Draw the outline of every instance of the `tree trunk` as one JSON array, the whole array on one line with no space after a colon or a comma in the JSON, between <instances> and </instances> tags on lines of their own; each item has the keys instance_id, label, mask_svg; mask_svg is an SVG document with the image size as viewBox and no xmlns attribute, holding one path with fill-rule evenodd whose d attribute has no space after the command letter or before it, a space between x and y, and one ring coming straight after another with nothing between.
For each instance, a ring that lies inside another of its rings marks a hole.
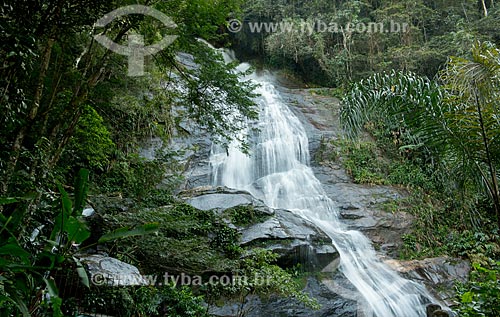
<instances>
[{"instance_id":1,"label":"tree trunk","mask_svg":"<svg viewBox=\"0 0 500 317\"><path fill-rule=\"evenodd\" d=\"M29 112L24 125L17 134L14 140L11 151L11 157L7 165L2 186L2 192L6 193L11 178L14 173L20 154L22 146L28 131L38 112L42 100L44 87L44 83L50 62L52 49L56 39L50 37L43 52L40 67L40 72L38 76L32 107Z\"/></svg>"},{"instance_id":2,"label":"tree trunk","mask_svg":"<svg viewBox=\"0 0 500 317\"><path fill-rule=\"evenodd\" d=\"M488 15L488 10L486 5L485 0L481 0L482 8L483 8L484 16L487 17Z\"/></svg>"},{"instance_id":3,"label":"tree trunk","mask_svg":"<svg viewBox=\"0 0 500 317\"><path fill-rule=\"evenodd\" d=\"M82 113L81 111L77 111L74 116L69 126L66 130L61 141L60 142L54 154L50 160L49 161L48 165L48 169L52 169L58 162L62 154L64 149L73 135L77 124L80 118Z\"/></svg>"},{"instance_id":4,"label":"tree trunk","mask_svg":"<svg viewBox=\"0 0 500 317\"><path fill-rule=\"evenodd\" d=\"M497 218L497 224L500 229L500 195L498 182L496 174L496 170L493 163L491 154L489 146L489 142L488 138L484 124L484 120L482 112L480 99L476 88L475 95L476 103L481 131L481 133L486 153L487 161L488 166L491 180L491 186L490 190L494 206L495 215Z\"/></svg>"}]
</instances>

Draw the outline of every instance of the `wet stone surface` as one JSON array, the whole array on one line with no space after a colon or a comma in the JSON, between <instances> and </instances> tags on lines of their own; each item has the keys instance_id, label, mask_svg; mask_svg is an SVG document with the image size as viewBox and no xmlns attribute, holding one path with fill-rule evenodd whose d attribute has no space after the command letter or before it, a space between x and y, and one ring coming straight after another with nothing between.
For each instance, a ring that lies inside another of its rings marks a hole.
<instances>
[{"instance_id":1,"label":"wet stone surface","mask_svg":"<svg viewBox=\"0 0 500 317\"><path fill-rule=\"evenodd\" d=\"M403 190L388 186L375 186L355 184L340 164L335 163L321 164L314 159L323 139L341 138L343 134L338 119L339 101L335 98L323 96L309 90L300 88L290 89L279 87L282 98L305 127L309 140L310 164L328 196L332 199L344 223L351 229L360 231L369 237L382 257L387 257L389 264L407 278L424 282L439 296L451 304L452 288L450 283L467 277L469 272L468 263L444 259L427 259L418 263L402 262L390 259L398 257L397 251L402 244L402 235L410 232L414 217L404 212L389 213L381 209L381 204L404 197L408 194ZM316 258L323 252L329 256L317 263L316 270L320 267L329 273L320 280L310 277L304 291L317 299L322 306L321 310L315 311L306 308L292 299L274 298L264 301L257 298L250 298L245 306L248 310L248 316L338 316L342 317L355 316L371 316L371 312L362 310L368 306L345 278L337 271L338 257L334 251L323 247L329 243L318 243L321 232L311 233L314 229L294 218L293 214L287 211L277 210L268 220L249 228L242 229L242 245L264 246L281 254L281 264L287 268L297 262L297 258L310 259L310 251L313 247ZM203 135L194 139L202 150L190 158L185 189L210 184L210 170L208 163L210 147ZM243 193L230 193L232 197L220 195L207 199L195 197L190 202L197 208L225 208L239 204L259 204ZM211 312L217 316L234 316L240 303L228 303L222 307L212 307ZM439 316L440 311L436 309L433 316Z\"/></svg>"}]
</instances>

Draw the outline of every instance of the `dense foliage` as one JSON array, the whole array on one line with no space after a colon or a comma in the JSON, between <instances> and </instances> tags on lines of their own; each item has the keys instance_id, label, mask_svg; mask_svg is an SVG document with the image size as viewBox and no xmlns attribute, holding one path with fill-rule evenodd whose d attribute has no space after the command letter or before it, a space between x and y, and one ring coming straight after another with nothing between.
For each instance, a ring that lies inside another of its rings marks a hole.
<instances>
[{"instance_id":1,"label":"dense foliage","mask_svg":"<svg viewBox=\"0 0 500 317\"><path fill-rule=\"evenodd\" d=\"M355 85L346 99L341 114L341 119L348 130L356 133L370 120L381 125L390 133L397 135L399 149L413 160L419 159L421 164L426 164L456 178L447 184L442 184L442 190L453 190L455 185L462 189L466 195L471 191L480 194L483 187L492 205L492 219L497 218L500 228L500 209L497 171L500 145L496 137L500 131L497 115L497 102L500 91L498 76L500 68L499 50L487 43L476 43L472 51L471 59L452 58L440 75L444 86L412 74L397 73L385 74L377 74Z\"/></svg>"},{"instance_id":2,"label":"dense foliage","mask_svg":"<svg viewBox=\"0 0 500 317\"><path fill-rule=\"evenodd\" d=\"M500 6L489 0L468 0L464 1L446 0L433 1L421 0L414 1L398 0L314 1L259 0L246 2L244 6L244 23L271 22L287 26L260 32L253 32L245 23L242 31L235 35L238 42L237 49L253 58L262 58L266 64L289 69L297 73L308 82L332 86L347 86L350 81L365 78L374 73L395 70L411 71L432 78L450 55L461 56L467 52L475 39L486 40L498 43L500 39L497 31L500 25L499 14ZM371 22L372 26L382 24L382 31L356 32L356 25L369 27ZM315 32L303 31L304 24L314 28ZM391 32L391 25L401 26L399 32L395 26Z\"/></svg>"},{"instance_id":3,"label":"dense foliage","mask_svg":"<svg viewBox=\"0 0 500 317\"><path fill-rule=\"evenodd\" d=\"M126 58L110 51L98 44L92 36L102 31L93 27L94 21L113 9L129 3L125 1L100 2L86 1L63 2L13 1L2 6L2 37L6 39L1 48L2 67L0 71L2 99L1 108L3 122L0 133L2 172L1 186L2 194L22 193L53 174L62 173L70 166L81 164L99 171L106 170L112 163L113 150L126 154L133 152L141 138L154 135L168 138L178 131L186 131L185 126L193 123L213 134L220 134L226 142L237 136L243 119L256 116L251 98L252 85L239 81L239 75L232 70L234 65L223 64L221 55L197 38L222 41L222 35L218 31L229 14L237 10L236 2L200 1L145 1L149 6L168 13L178 26L172 30L160 26L151 18L135 15L124 16L104 30L104 34L118 43L124 44L127 34L134 32L146 34L145 43L153 42L172 31L178 39L161 52L147 65L151 72L145 77L126 77ZM196 67L186 65L175 54L180 51L191 54ZM70 146L72 162L60 161ZM236 117L231 121L222 119L229 113ZM98 149L88 143L93 139L98 142ZM198 19L197 23L191 23L193 19ZM207 15L202 17L197 11Z\"/></svg>"},{"instance_id":4,"label":"dense foliage","mask_svg":"<svg viewBox=\"0 0 500 317\"><path fill-rule=\"evenodd\" d=\"M469 283L459 287L461 305L459 309L464 316L495 316L499 314L498 297L499 292L497 263L500 256L500 212L498 179L499 157L499 139L498 103L500 91L500 50L490 43L476 42L467 58L452 57L434 81L412 73L396 72L376 74L355 84L345 98L341 114L341 122L352 137L364 130L370 132L384 152L367 151L354 148L358 156L352 164L353 175L359 182L390 181L394 168L388 164L382 166L378 157L387 155L401 167L411 180L408 184L400 176L398 184L411 185L412 192L408 200L398 202L393 208L404 208L417 216L413 233L403 237L405 244L401 252L402 256L411 258L444 254L467 257L474 263L475 270ZM359 171L371 171L370 177L358 175Z\"/></svg>"},{"instance_id":5,"label":"dense foliage","mask_svg":"<svg viewBox=\"0 0 500 317\"><path fill-rule=\"evenodd\" d=\"M461 301L461 305L459 310L460 316L469 317L489 316L493 317L498 315L500 304L500 278L499 263L496 263L493 268L490 269L482 267L479 263L474 265L474 270L471 275L471 281L464 285L459 286L458 291Z\"/></svg>"},{"instance_id":6,"label":"dense foliage","mask_svg":"<svg viewBox=\"0 0 500 317\"><path fill-rule=\"evenodd\" d=\"M121 16L102 29L93 24L111 10L138 2L125 0L107 1L56 1L6 0L1 5L0 35L2 42L0 49L0 209L0 315L60 316L67 305L64 289L60 295L58 275L69 270L81 274L83 285L88 287L89 283L75 254L98 244L105 244L112 237L123 238L127 235L122 223L117 225L118 235L110 232L102 237L91 236L88 225L81 217L83 207L95 204L95 198L86 199L88 189L92 196L104 193L125 197L138 204L162 203L163 198L154 193L168 191L177 185L183 168L175 159L176 152L166 149L152 161L139 156L139 146L147 139L158 136L166 146L172 137L185 135L196 129L205 131L224 144L237 137L243 121L256 116L252 96L253 85L240 80L240 74L234 70L234 65L225 63L220 54L201 39L221 44L227 40L223 30L226 19L239 11L239 1L185 0L167 1L147 0L139 2L167 14L176 24L176 28L167 28L154 18L136 14ZM98 34L105 35L113 41L126 46L131 34L142 34L146 45L154 44L167 35L176 35L176 41L155 56L145 60L146 74L141 77L127 77L127 58L114 53L97 43L94 36ZM183 317L191 299L195 311L201 311L197 299L181 290L176 294L160 293L174 303L177 295L186 309L175 312ZM152 225L143 223L128 234L147 233ZM68 185L81 168L85 171L74 188ZM224 120L229 112L235 120ZM66 192L75 190L74 198ZM221 240L221 248L229 247Z\"/></svg>"},{"instance_id":7,"label":"dense foliage","mask_svg":"<svg viewBox=\"0 0 500 317\"><path fill-rule=\"evenodd\" d=\"M412 191L408 198L385 206L389 210L407 209L416 216L414 232L403 237L402 257L413 258L446 254L468 258L475 263L471 281L457 287L461 304L459 311L465 316L496 316L500 313L498 275L500 215L499 169L500 165L500 121L498 116L500 95L499 5L494 0L415 0L297 1L185 0L68 0L4 0L0 7L0 249L0 316L73 316L79 307L94 313L113 313L126 316L207 316L203 303L214 305L224 298L239 302L238 315L244 316L247 296L276 294L295 297L312 308L318 305L299 290L290 273L275 265L276 255L264 250L245 250L238 245L239 229L268 218L250 207L233 207L221 214L195 209L172 198L186 168L180 158L184 149L169 147L171 139L201 132L226 146L240 136L246 120L258 117L252 97L254 87L208 43L218 46L233 45L242 56L298 74L305 82L337 87L336 96L347 90L340 119L351 137L365 130L373 136L373 142L323 141L321 159L341 160L356 182L404 186ZM78 253L98 247L146 272L155 274L163 270L201 274L231 272L249 278L244 286L205 285L199 288L182 288L169 285L128 288L92 289ZM157 54L145 59L145 76L127 77L127 57L113 53L95 41L99 33L124 46L137 34L143 35L147 46L173 34L177 40ZM93 24L111 10L131 4L143 4L167 14L177 26L168 29L154 18L136 14L119 17L103 29ZM155 136L161 145L154 159L140 155L140 145ZM368 24L399 27L393 32L357 32L346 26ZM85 295L78 299L60 286L67 273L76 278L75 285ZM243 30L228 37L227 22L235 17L243 21ZM247 23L275 22L276 28L254 32ZM82 219L82 209L92 206L98 216ZM270 278L265 288L252 279L260 274ZM319 32L325 25L333 27Z\"/></svg>"}]
</instances>

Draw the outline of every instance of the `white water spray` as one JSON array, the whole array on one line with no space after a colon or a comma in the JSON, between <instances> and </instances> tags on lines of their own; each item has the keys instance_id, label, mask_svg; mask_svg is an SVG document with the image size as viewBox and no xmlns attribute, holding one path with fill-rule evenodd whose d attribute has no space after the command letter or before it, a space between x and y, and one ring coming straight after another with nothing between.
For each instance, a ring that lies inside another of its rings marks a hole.
<instances>
[{"instance_id":1,"label":"white water spray","mask_svg":"<svg viewBox=\"0 0 500 317\"><path fill-rule=\"evenodd\" d=\"M242 153L237 144L231 144L228 152L214 145L210 159L214 184L248 191L265 202L269 207L287 209L314 223L329 235L340 255L340 270L355 287L368 304L364 312L379 317L426 317L426 304L435 301L423 286L412 281L403 278L380 261L369 240L361 232L349 230L339 219L339 215L309 165L309 147L307 135L301 123L282 100L279 93L271 83L271 78L254 74L250 78L261 86L255 90L259 96L256 100L260 110L260 117L258 122L249 123L249 128L243 133L251 133L250 125L259 128L258 132L252 132L249 136L251 147L249 156Z\"/></svg>"}]
</instances>

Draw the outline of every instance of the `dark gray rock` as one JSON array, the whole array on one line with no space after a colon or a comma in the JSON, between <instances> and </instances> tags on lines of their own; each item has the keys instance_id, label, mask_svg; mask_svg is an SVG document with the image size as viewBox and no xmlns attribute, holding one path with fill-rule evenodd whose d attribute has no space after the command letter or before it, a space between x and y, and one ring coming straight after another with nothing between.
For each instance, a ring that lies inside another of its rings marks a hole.
<instances>
[{"instance_id":1,"label":"dark gray rock","mask_svg":"<svg viewBox=\"0 0 500 317\"><path fill-rule=\"evenodd\" d=\"M156 157L157 151L159 151L163 146L163 142L161 138L156 137L153 137L142 140L141 148L139 150L139 155L147 160L154 160Z\"/></svg>"},{"instance_id":2,"label":"dark gray rock","mask_svg":"<svg viewBox=\"0 0 500 317\"><path fill-rule=\"evenodd\" d=\"M248 192L226 188L227 187L217 187L206 186L202 187L199 187L184 191L178 194L185 198L187 203L196 208L202 210L214 210L221 211L238 206L251 206L259 213L270 215L274 214L274 210L268 207L260 200L256 198Z\"/></svg>"},{"instance_id":3,"label":"dark gray rock","mask_svg":"<svg viewBox=\"0 0 500 317\"><path fill-rule=\"evenodd\" d=\"M436 310L435 312L428 316L431 317L449 317L451 316L449 312L442 310Z\"/></svg>"},{"instance_id":4,"label":"dark gray rock","mask_svg":"<svg viewBox=\"0 0 500 317\"><path fill-rule=\"evenodd\" d=\"M193 122L188 119L180 124L175 132L174 130L173 137L169 140L168 147L168 151L176 154L176 159L179 164L183 166L184 174L183 172L184 179L183 183L179 185L179 190L183 190L203 186L209 185L211 182L210 176L211 170L209 159L212 145L212 141L209 135L202 129ZM157 151L161 150L164 145L163 141L157 137L152 137L148 139L142 140L141 144L140 153L141 157L150 160L157 158Z\"/></svg>"},{"instance_id":5,"label":"dark gray rock","mask_svg":"<svg viewBox=\"0 0 500 317\"><path fill-rule=\"evenodd\" d=\"M200 68L200 67L195 61L195 59L193 55L186 53L182 52L178 52L176 58L176 60L180 62L183 66L190 70L195 70Z\"/></svg>"},{"instance_id":6,"label":"dark gray rock","mask_svg":"<svg viewBox=\"0 0 500 317\"><path fill-rule=\"evenodd\" d=\"M340 106L340 101L335 98L319 95L307 89L289 89L278 87L282 97L294 113L301 121L307 133L309 141L310 158L314 158L319 148L323 138L329 138L342 133L338 118L338 113ZM316 166L314 160L311 165Z\"/></svg>"},{"instance_id":7,"label":"dark gray rock","mask_svg":"<svg viewBox=\"0 0 500 317\"><path fill-rule=\"evenodd\" d=\"M357 317L358 304L355 300L347 299L332 291L326 286L315 278L309 278L303 291L311 297L316 299L321 306L320 310L314 310L305 306L293 298L281 298L274 296L267 300L263 300L256 297L251 297L247 299L243 307L247 317L260 317L264 316L283 317L328 317L332 316L341 317ZM221 307L211 307L210 314L222 317L236 316L240 303L228 303Z\"/></svg>"},{"instance_id":8,"label":"dark gray rock","mask_svg":"<svg viewBox=\"0 0 500 317\"><path fill-rule=\"evenodd\" d=\"M99 254L89 255L81 256L80 260L85 266L89 279L94 286L133 286L148 285L148 282L143 277L135 266L128 264L114 258Z\"/></svg>"},{"instance_id":9,"label":"dark gray rock","mask_svg":"<svg viewBox=\"0 0 500 317\"><path fill-rule=\"evenodd\" d=\"M397 212L393 213L382 210L381 205L387 202L404 197L405 193L398 189L388 186L372 186L349 183L337 183L333 184L328 182L322 184L329 197L333 199L345 224L354 230L358 230L366 234L379 249L385 247L383 251L391 257L397 257L397 251L403 242L401 237L411 231L414 217L406 212Z\"/></svg>"},{"instance_id":10,"label":"dark gray rock","mask_svg":"<svg viewBox=\"0 0 500 317\"><path fill-rule=\"evenodd\" d=\"M180 162L184 165L185 173L183 174L184 178L183 184L181 184L180 189L189 189L209 185L211 181L210 177L211 169L209 160L212 143L210 137L203 131L199 129L192 124L186 124L183 127L187 135L179 136L174 138L169 145L170 148L184 154L180 158Z\"/></svg>"},{"instance_id":11,"label":"dark gray rock","mask_svg":"<svg viewBox=\"0 0 500 317\"><path fill-rule=\"evenodd\" d=\"M284 267L291 267L297 264L310 271L320 271L333 261L339 256L337 251L333 246L329 237L312 223L286 210L276 210L275 215L263 223L259 223L243 230L242 233L241 244L247 246L262 246L280 255L279 264Z\"/></svg>"},{"instance_id":12,"label":"dark gray rock","mask_svg":"<svg viewBox=\"0 0 500 317\"><path fill-rule=\"evenodd\" d=\"M427 317L449 317L453 315L449 312L444 310L443 311L441 306L436 304L431 304L426 307L426 313Z\"/></svg>"},{"instance_id":13,"label":"dark gray rock","mask_svg":"<svg viewBox=\"0 0 500 317\"><path fill-rule=\"evenodd\" d=\"M240 245L248 247L263 247L273 251L280 255L278 263L284 267L291 267L300 263L305 270L320 271L339 256L330 239L324 232L312 223L286 210L275 210L268 207L260 200L254 197L250 193L221 187L216 188L204 187L182 192L181 195L185 197L187 203L198 209L222 212L227 209L238 206L252 206L255 213L269 217L265 221L248 226L240 228L241 236Z\"/></svg>"},{"instance_id":14,"label":"dark gray rock","mask_svg":"<svg viewBox=\"0 0 500 317\"><path fill-rule=\"evenodd\" d=\"M320 231L316 226L300 217L295 215L289 211L283 210L275 210L275 216L262 223L256 224L247 229L243 230L241 242L244 245L250 244L258 240L279 239L292 239L318 241L326 241L330 240L327 235Z\"/></svg>"},{"instance_id":15,"label":"dark gray rock","mask_svg":"<svg viewBox=\"0 0 500 317\"><path fill-rule=\"evenodd\" d=\"M449 307L457 303L454 302L455 294L455 282L467 282L471 267L469 262L462 259L446 257L439 257L437 258L431 258L420 260L405 261L391 260L385 261L396 270L408 278L415 280L419 280L426 284L432 290L434 290L435 295L443 300Z\"/></svg>"},{"instance_id":16,"label":"dark gray rock","mask_svg":"<svg viewBox=\"0 0 500 317\"><path fill-rule=\"evenodd\" d=\"M441 309L441 306L435 304L431 304L426 307L426 309L427 317L450 317L451 315L450 313L446 311Z\"/></svg>"},{"instance_id":17,"label":"dark gray rock","mask_svg":"<svg viewBox=\"0 0 500 317\"><path fill-rule=\"evenodd\" d=\"M426 313L427 317L432 317L433 313L438 310L441 310L441 306L436 304L429 304L431 305L427 305L426 309Z\"/></svg>"}]
</instances>

